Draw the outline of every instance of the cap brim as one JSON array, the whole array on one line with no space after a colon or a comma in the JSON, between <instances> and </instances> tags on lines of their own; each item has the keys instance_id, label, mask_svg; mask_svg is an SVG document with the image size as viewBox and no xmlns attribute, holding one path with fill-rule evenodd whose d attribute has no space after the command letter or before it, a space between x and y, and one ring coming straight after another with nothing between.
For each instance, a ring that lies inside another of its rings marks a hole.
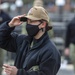
<instances>
[{"instance_id":1,"label":"cap brim","mask_svg":"<svg viewBox=\"0 0 75 75\"><path fill-rule=\"evenodd\" d=\"M41 20L41 18L37 18L32 16L24 16L26 17L22 17L21 16L20 21L22 21L26 22L28 20L26 19L37 20Z\"/></svg>"},{"instance_id":2,"label":"cap brim","mask_svg":"<svg viewBox=\"0 0 75 75\"><path fill-rule=\"evenodd\" d=\"M21 16L20 21L26 22L27 20L27 18L26 17L22 17Z\"/></svg>"}]
</instances>

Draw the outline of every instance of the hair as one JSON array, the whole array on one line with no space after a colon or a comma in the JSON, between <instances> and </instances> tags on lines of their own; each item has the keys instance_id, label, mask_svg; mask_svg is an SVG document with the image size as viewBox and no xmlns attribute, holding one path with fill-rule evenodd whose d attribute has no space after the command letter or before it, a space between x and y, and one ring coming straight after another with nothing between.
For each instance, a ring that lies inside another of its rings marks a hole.
<instances>
[{"instance_id":1,"label":"hair","mask_svg":"<svg viewBox=\"0 0 75 75\"><path fill-rule=\"evenodd\" d=\"M49 26L48 22L47 21L42 19L41 21L40 19L41 22L45 21L46 23L46 31L48 31L52 29L52 26Z\"/></svg>"}]
</instances>

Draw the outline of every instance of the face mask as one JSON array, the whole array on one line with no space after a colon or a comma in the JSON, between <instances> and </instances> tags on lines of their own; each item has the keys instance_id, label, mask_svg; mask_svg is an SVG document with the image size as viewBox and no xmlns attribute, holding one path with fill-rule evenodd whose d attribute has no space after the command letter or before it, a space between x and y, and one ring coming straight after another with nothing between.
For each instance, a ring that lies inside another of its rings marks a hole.
<instances>
[{"instance_id":1,"label":"face mask","mask_svg":"<svg viewBox=\"0 0 75 75\"><path fill-rule=\"evenodd\" d=\"M36 35L39 31L40 30L38 26L41 24L41 23L38 25L34 25L28 24L27 23L26 28L28 35L32 37Z\"/></svg>"}]
</instances>

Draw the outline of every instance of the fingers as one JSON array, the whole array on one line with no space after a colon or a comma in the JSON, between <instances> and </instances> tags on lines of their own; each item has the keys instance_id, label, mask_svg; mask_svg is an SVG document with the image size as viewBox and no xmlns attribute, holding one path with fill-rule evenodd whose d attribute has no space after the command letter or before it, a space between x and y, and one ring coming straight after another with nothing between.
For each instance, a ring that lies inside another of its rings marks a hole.
<instances>
[{"instance_id":1,"label":"fingers","mask_svg":"<svg viewBox=\"0 0 75 75\"><path fill-rule=\"evenodd\" d=\"M11 65L3 64L3 68L9 68L10 66Z\"/></svg>"},{"instance_id":2,"label":"fingers","mask_svg":"<svg viewBox=\"0 0 75 75\"><path fill-rule=\"evenodd\" d=\"M4 70L5 71L7 75L16 75L18 70L15 66L11 66L6 64L3 64Z\"/></svg>"},{"instance_id":3,"label":"fingers","mask_svg":"<svg viewBox=\"0 0 75 75\"><path fill-rule=\"evenodd\" d=\"M17 25L20 25L24 22L21 22Z\"/></svg>"},{"instance_id":4,"label":"fingers","mask_svg":"<svg viewBox=\"0 0 75 75\"><path fill-rule=\"evenodd\" d=\"M25 14L21 15L18 16L20 17L25 17L27 15Z\"/></svg>"},{"instance_id":5,"label":"fingers","mask_svg":"<svg viewBox=\"0 0 75 75\"><path fill-rule=\"evenodd\" d=\"M12 71L12 67L10 68L5 68L5 71L7 71L11 72Z\"/></svg>"},{"instance_id":6,"label":"fingers","mask_svg":"<svg viewBox=\"0 0 75 75\"><path fill-rule=\"evenodd\" d=\"M5 71L7 75L11 75L12 69L13 68L9 65L5 64L3 64L4 71Z\"/></svg>"},{"instance_id":7,"label":"fingers","mask_svg":"<svg viewBox=\"0 0 75 75\"><path fill-rule=\"evenodd\" d=\"M21 17L25 17L25 14L17 16L14 18L20 19Z\"/></svg>"},{"instance_id":8,"label":"fingers","mask_svg":"<svg viewBox=\"0 0 75 75\"><path fill-rule=\"evenodd\" d=\"M2 67L4 70L8 70L11 71L12 67L9 65L5 64L4 63Z\"/></svg>"},{"instance_id":9,"label":"fingers","mask_svg":"<svg viewBox=\"0 0 75 75\"><path fill-rule=\"evenodd\" d=\"M12 27L20 25L24 22L20 21L20 18L25 16L25 14L22 15L20 15L13 18L8 24L11 28Z\"/></svg>"},{"instance_id":10,"label":"fingers","mask_svg":"<svg viewBox=\"0 0 75 75\"><path fill-rule=\"evenodd\" d=\"M5 71L7 75L11 75L12 71L9 69L4 69L4 71Z\"/></svg>"}]
</instances>

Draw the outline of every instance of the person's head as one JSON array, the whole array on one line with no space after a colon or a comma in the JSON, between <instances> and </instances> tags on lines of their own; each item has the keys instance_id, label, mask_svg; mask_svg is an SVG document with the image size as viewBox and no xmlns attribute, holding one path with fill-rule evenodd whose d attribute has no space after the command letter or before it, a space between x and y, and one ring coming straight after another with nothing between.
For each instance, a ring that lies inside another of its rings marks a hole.
<instances>
[{"instance_id":1,"label":"person's head","mask_svg":"<svg viewBox=\"0 0 75 75\"><path fill-rule=\"evenodd\" d=\"M32 7L29 11L27 15L25 17L21 18L21 21L26 21L27 22L26 29L28 33L29 34L33 36L34 36L40 31L44 32L49 30L52 29L52 26L49 26L49 17L47 12L43 7L39 7L35 6L36 7Z\"/></svg>"}]
</instances>

